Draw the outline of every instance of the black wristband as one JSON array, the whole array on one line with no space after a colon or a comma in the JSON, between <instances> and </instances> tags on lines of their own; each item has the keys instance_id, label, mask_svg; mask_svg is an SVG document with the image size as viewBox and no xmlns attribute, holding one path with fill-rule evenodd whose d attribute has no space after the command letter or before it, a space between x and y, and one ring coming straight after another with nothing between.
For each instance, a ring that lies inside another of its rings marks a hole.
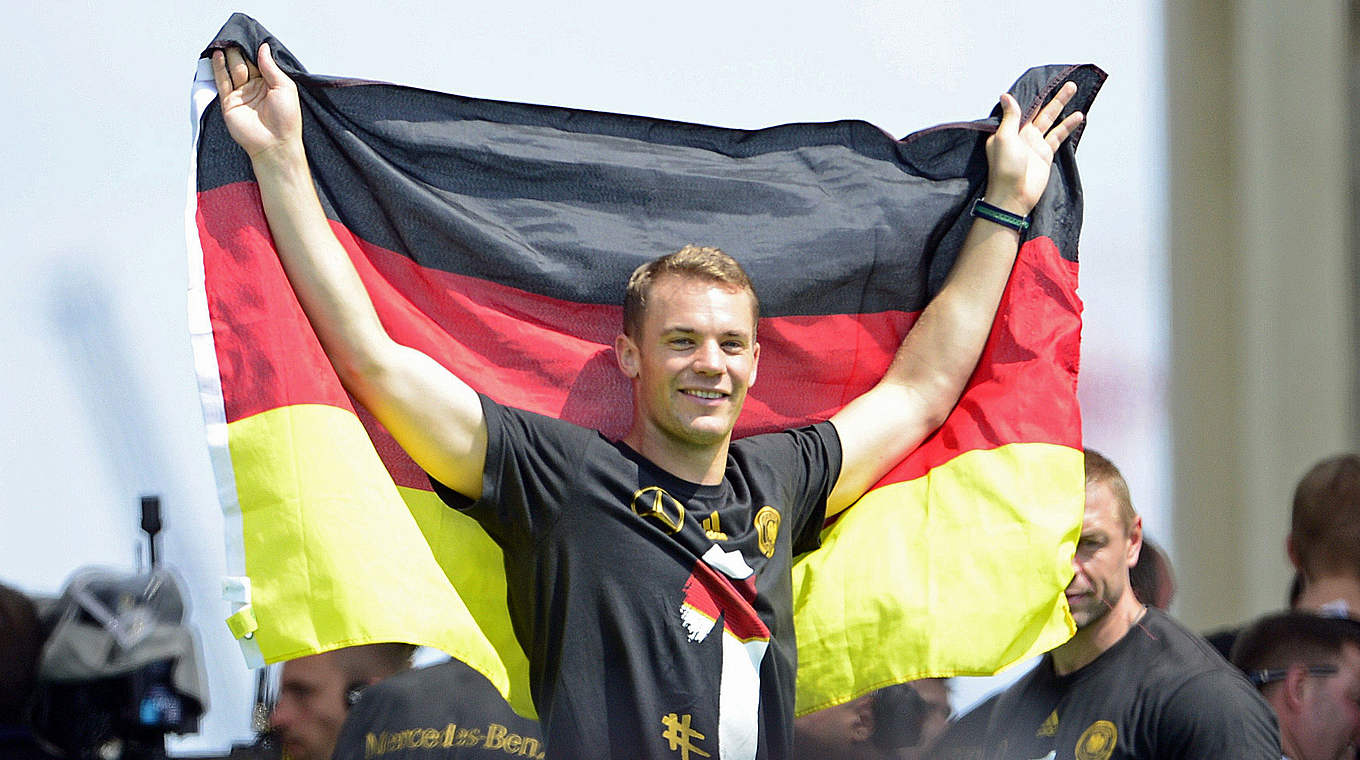
<instances>
[{"instance_id":1,"label":"black wristband","mask_svg":"<svg viewBox=\"0 0 1360 760\"><path fill-rule=\"evenodd\" d=\"M1030 220L1028 216L1020 216L987 202L980 197L975 201L970 210L970 216L978 217L1022 233L1030 226Z\"/></svg>"}]
</instances>

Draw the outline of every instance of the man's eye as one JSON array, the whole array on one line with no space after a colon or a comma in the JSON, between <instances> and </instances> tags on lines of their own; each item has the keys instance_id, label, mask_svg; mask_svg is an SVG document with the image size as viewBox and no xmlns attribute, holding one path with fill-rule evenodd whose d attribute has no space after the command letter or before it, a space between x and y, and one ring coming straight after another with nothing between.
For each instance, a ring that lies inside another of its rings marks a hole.
<instances>
[{"instance_id":1,"label":"man's eye","mask_svg":"<svg viewBox=\"0 0 1360 760\"><path fill-rule=\"evenodd\" d=\"M669 345L676 348L688 348L694 346L694 340L687 338L674 338L669 341Z\"/></svg>"}]
</instances>

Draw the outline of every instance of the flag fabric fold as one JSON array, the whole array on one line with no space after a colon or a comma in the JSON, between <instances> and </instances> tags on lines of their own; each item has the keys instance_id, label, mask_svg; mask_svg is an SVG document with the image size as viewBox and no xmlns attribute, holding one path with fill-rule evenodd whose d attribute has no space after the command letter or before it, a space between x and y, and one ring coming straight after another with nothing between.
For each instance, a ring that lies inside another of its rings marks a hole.
<instances>
[{"instance_id":1,"label":"flag fabric fold","mask_svg":"<svg viewBox=\"0 0 1360 760\"><path fill-rule=\"evenodd\" d=\"M737 437L825 419L880 378L898 344L949 271L987 177L983 144L1000 116L926 129L898 140L858 120L737 130L612 114L466 98L384 83L312 75L255 21L234 15L208 49L239 45L251 59L264 40L300 88L306 147L323 207L394 339L428 353L476 389L500 401L622 436L629 421L629 386L612 364L623 283L636 265L689 243L719 246L743 263L761 296L762 371L737 427ZM346 395L305 319L276 258L248 159L225 132L204 57L196 85L195 153L189 208L191 327L211 450L227 527L236 612L229 622L249 655L269 663L359 642L399 640L435 646L483 671L521 713L532 715L525 657L510 629L501 552L471 519L441 505L423 475L370 416ZM824 533L824 547L801 558L794 570L800 712L839 702L870 689L921 676L987 673L1055 646L1072 633L1062 594L1081 517L1083 485L1077 382L1081 305L1076 293L1082 195L1074 161L1081 129L1059 149L1048 189L1034 215L980 366L946 424ZM1088 110L1105 74L1086 65L1031 68L1011 89L1024 109L1038 109L1065 80L1080 86L1070 109Z\"/></svg>"}]
</instances>

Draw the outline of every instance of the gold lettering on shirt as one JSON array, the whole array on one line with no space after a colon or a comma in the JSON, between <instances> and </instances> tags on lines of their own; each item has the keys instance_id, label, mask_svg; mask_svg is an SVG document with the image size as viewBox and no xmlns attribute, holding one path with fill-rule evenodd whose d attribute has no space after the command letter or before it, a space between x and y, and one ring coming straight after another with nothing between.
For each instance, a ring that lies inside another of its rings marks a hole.
<instances>
[{"instance_id":1,"label":"gold lettering on shirt","mask_svg":"<svg viewBox=\"0 0 1360 760\"><path fill-rule=\"evenodd\" d=\"M702 521L702 525L708 538L714 541L723 541L728 540L727 534L723 532L720 527L720 520L718 512L714 511L710 516Z\"/></svg>"},{"instance_id":2,"label":"gold lettering on shirt","mask_svg":"<svg viewBox=\"0 0 1360 760\"><path fill-rule=\"evenodd\" d=\"M1077 742L1075 750L1076 760L1108 760L1112 755L1117 744L1117 729L1113 723L1104 719L1093 723L1082 733Z\"/></svg>"},{"instance_id":3,"label":"gold lettering on shirt","mask_svg":"<svg viewBox=\"0 0 1360 760\"><path fill-rule=\"evenodd\" d=\"M661 721L666 730L661 736L669 743L669 750L681 753L681 760L690 760L690 754L693 753L700 757L708 757L712 756L694 745L694 740L703 740L706 736L691 727L692 714L686 714L679 716L674 712L663 717Z\"/></svg>"},{"instance_id":4,"label":"gold lettering on shirt","mask_svg":"<svg viewBox=\"0 0 1360 760\"><path fill-rule=\"evenodd\" d=\"M773 556L778 535L781 519L779 512L771 506L765 505L756 513L754 520L754 525L757 532L759 550L768 558Z\"/></svg>"},{"instance_id":5,"label":"gold lettering on shirt","mask_svg":"<svg viewBox=\"0 0 1360 760\"><path fill-rule=\"evenodd\" d=\"M515 733L499 723L490 723L484 728L471 728L450 722L443 729L432 727L366 733L364 757L369 760L396 752L458 747L477 747L497 751L511 757L529 758L533 760L543 760L546 754L540 739ZM439 753L429 753L431 758L443 755Z\"/></svg>"},{"instance_id":6,"label":"gold lettering on shirt","mask_svg":"<svg viewBox=\"0 0 1360 760\"><path fill-rule=\"evenodd\" d=\"M631 509L639 516L656 520L662 524L668 533L675 534L684 526L685 508L681 503L662 488L655 486L651 486L635 492L632 498Z\"/></svg>"}]
</instances>

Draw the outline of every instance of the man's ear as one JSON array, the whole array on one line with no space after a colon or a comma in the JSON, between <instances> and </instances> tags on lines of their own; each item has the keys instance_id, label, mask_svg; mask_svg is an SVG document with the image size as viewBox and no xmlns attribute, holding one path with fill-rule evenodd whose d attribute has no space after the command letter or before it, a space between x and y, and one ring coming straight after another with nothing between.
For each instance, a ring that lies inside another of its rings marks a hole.
<instances>
[{"instance_id":1,"label":"man's ear","mask_svg":"<svg viewBox=\"0 0 1360 760\"><path fill-rule=\"evenodd\" d=\"M1298 551L1294 535L1290 532L1286 538L1286 552L1288 557L1296 572L1302 572Z\"/></svg>"},{"instance_id":2,"label":"man's ear","mask_svg":"<svg viewBox=\"0 0 1360 760\"><path fill-rule=\"evenodd\" d=\"M638 348L632 339L625 334L621 333L616 336L614 344L615 356L618 366L625 376L634 380L640 373L640 360Z\"/></svg>"},{"instance_id":3,"label":"man's ear","mask_svg":"<svg viewBox=\"0 0 1360 760\"><path fill-rule=\"evenodd\" d=\"M851 706L854 712L850 728L850 738L857 743L868 743L872 738L876 728L875 723L873 699L872 694L857 699Z\"/></svg>"},{"instance_id":4,"label":"man's ear","mask_svg":"<svg viewBox=\"0 0 1360 760\"><path fill-rule=\"evenodd\" d=\"M760 345L757 341L753 346L753 354L751 371L748 382L748 387L754 385L757 375L758 364L760 353Z\"/></svg>"},{"instance_id":5,"label":"man's ear","mask_svg":"<svg viewBox=\"0 0 1360 760\"><path fill-rule=\"evenodd\" d=\"M1288 668L1285 678L1281 684L1282 697L1285 703L1292 712L1297 713L1302 712L1304 705L1304 692L1307 687L1308 674L1306 666L1299 664L1294 664Z\"/></svg>"},{"instance_id":6,"label":"man's ear","mask_svg":"<svg viewBox=\"0 0 1360 760\"><path fill-rule=\"evenodd\" d=\"M1132 567L1138 562L1143 544L1143 531L1141 515L1135 515L1134 519L1128 530L1128 538L1129 542L1127 560L1127 566Z\"/></svg>"}]
</instances>

